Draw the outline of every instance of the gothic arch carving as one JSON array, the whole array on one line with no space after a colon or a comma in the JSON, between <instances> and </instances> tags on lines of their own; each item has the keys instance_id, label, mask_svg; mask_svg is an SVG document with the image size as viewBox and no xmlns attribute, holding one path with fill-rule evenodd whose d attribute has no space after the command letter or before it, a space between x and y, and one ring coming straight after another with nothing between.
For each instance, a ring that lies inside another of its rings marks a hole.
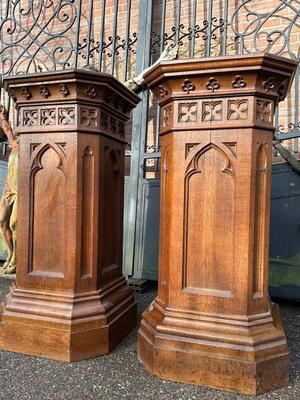
<instances>
[{"instance_id":1,"label":"gothic arch carving","mask_svg":"<svg viewBox=\"0 0 300 400\"><path fill-rule=\"evenodd\" d=\"M187 157L187 165L184 177L184 214L183 229L184 233L183 246L183 289L188 291L225 297L232 296L233 285L232 268L234 261L234 228L235 190L235 171L228 154L216 144L211 143L204 146L196 146ZM219 221L223 221L222 227Z\"/></svg>"}]
</instances>

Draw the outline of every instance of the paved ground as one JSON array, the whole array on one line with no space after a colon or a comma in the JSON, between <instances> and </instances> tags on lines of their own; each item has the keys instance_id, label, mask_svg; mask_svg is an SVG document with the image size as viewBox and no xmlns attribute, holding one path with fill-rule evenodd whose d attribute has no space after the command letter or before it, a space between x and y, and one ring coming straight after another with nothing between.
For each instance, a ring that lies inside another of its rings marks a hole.
<instances>
[{"instance_id":1,"label":"paved ground","mask_svg":"<svg viewBox=\"0 0 300 400\"><path fill-rule=\"evenodd\" d=\"M213 400L217 399L228 400L256 399L263 400L300 400L300 304L281 303L281 309L285 323L291 356L291 362L290 385L284 388L258 397L245 396L189 385L165 381L154 378L147 373L137 360L136 351L136 338L137 330L131 333L110 355L95 359L70 364L31 357L0 351L0 399L11 400L85 400L92 399L109 400L134 399L169 400ZM145 294L138 294L139 315L156 295L154 289ZM5 294L11 281L0 278L0 299Z\"/></svg>"}]
</instances>

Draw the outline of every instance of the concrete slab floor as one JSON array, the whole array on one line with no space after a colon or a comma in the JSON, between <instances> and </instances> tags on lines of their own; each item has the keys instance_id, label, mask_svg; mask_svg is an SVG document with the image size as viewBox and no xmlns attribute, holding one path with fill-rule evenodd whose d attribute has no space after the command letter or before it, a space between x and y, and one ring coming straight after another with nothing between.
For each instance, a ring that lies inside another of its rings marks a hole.
<instances>
[{"instance_id":1,"label":"concrete slab floor","mask_svg":"<svg viewBox=\"0 0 300 400\"><path fill-rule=\"evenodd\" d=\"M280 304L287 334L291 357L290 384L282 389L259 396L243 396L238 394L213 390L197 386L160 380L152 377L137 360L136 345L137 328L108 356L70 364L0 351L0 400L83 400L96 399L109 400L134 399L169 400L237 400L250 399L269 400L300 400L300 304L286 303ZM156 294L155 289L150 289L147 293L137 294L137 298L140 318L141 313L152 300ZM11 280L0 278L0 297L1 301L8 291Z\"/></svg>"}]
</instances>

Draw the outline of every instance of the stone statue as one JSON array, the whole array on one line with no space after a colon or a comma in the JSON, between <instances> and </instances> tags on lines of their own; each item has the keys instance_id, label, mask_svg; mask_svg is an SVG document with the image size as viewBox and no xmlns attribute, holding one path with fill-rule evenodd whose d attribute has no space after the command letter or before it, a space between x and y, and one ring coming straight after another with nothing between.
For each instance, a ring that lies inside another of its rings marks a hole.
<instances>
[{"instance_id":1,"label":"stone statue","mask_svg":"<svg viewBox=\"0 0 300 400\"><path fill-rule=\"evenodd\" d=\"M0 203L0 231L3 237L3 239L8 251L8 255L3 267L3 273L8 274L16 273L16 236L17 214L17 191L18 169L18 141L15 137L11 126L8 120L8 114L5 108L0 104L0 133L6 136L11 147L12 148L8 163L8 172L3 192Z\"/></svg>"},{"instance_id":2,"label":"stone statue","mask_svg":"<svg viewBox=\"0 0 300 400\"><path fill-rule=\"evenodd\" d=\"M154 64L144 70L137 76L128 80L124 84L127 88L133 91L137 91L143 84L143 78L144 74L162 61L171 60L176 59L178 55L179 46L171 43L167 45L158 59Z\"/></svg>"}]
</instances>

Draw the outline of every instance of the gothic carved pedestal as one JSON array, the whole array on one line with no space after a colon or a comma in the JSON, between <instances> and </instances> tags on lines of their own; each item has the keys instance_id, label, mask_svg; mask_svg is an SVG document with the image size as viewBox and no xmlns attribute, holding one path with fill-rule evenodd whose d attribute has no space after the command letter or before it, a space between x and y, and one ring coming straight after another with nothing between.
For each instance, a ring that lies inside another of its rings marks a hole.
<instances>
[{"instance_id":1,"label":"gothic carved pedestal","mask_svg":"<svg viewBox=\"0 0 300 400\"><path fill-rule=\"evenodd\" d=\"M139 99L115 79L105 74L77 70L36 76L23 75L6 79L6 89L11 91L20 112L20 139L17 274L16 284L7 297L1 311L0 336L0 347L7 350L66 361L80 360L108 353L128 334L135 324L136 306L133 293L122 274L124 159L125 149L124 124Z\"/></svg>"},{"instance_id":2,"label":"gothic carved pedestal","mask_svg":"<svg viewBox=\"0 0 300 400\"><path fill-rule=\"evenodd\" d=\"M295 63L278 57L260 56L164 62L146 74L145 79L158 98L161 106L161 142L162 148L161 177L160 263L158 296L143 316L138 337L138 357L151 373L162 378L187 382L251 394L259 393L282 386L288 382L289 356L278 307L268 300L268 254L270 187L274 108L279 100L284 100L296 67Z\"/></svg>"}]
</instances>

